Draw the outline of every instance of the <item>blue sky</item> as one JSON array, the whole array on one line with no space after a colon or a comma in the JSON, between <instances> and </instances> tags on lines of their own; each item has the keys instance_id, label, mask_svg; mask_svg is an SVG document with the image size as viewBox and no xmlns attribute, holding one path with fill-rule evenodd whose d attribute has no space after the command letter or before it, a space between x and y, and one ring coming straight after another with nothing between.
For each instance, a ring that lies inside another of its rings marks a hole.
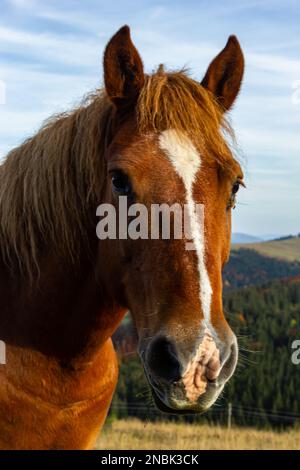
<instances>
[{"instance_id":1,"label":"blue sky","mask_svg":"<svg viewBox=\"0 0 300 470\"><path fill-rule=\"evenodd\" d=\"M79 102L82 96L102 83L102 56L105 45L113 33L124 24L130 24L133 39L142 56L146 70L150 71L161 61L171 68L187 65L195 79L201 79L210 61L224 46L230 34L236 34L244 51L246 62L246 71L242 90L231 116L241 151L248 190L242 190L233 219L233 230L258 235L300 233L300 33L300 0L258 0L197 1L115 0L111 1L91 0L0 0L1 11L0 26L0 87L6 85L6 104L0 104L0 158L33 133L50 114L67 109Z\"/></svg>"}]
</instances>

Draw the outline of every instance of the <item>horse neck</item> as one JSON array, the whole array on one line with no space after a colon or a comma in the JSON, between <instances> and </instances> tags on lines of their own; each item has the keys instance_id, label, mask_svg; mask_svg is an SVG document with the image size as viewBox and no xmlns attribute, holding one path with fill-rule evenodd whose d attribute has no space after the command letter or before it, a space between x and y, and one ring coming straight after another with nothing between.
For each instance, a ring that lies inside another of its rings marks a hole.
<instances>
[{"instance_id":1,"label":"horse neck","mask_svg":"<svg viewBox=\"0 0 300 470\"><path fill-rule=\"evenodd\" d=\"M31 286L24 279L9 278L7 270L3 264L0 269L0 323L1 339L10 345L37 351L47 356L52 357L65 364L73 365L83 362L89 362L105 342L114 332L122 318L124 311L109 298L104 289L97 281L95 273L95 267L88 257L83 255L76 269L72 265L64 264L61 259L50 254L42 263L40 277L37 283Z\"/></svg>"}]
</instances>

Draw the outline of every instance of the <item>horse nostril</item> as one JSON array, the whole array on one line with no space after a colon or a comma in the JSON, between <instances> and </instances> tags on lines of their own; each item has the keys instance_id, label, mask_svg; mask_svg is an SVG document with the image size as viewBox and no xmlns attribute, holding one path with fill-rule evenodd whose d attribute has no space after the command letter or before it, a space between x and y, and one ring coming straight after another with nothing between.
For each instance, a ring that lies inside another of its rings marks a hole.
<instances>
[{"instance_id":1,"label":"horse nostril","mask_svg":"<svg viewBox=\"0 0 300 470\"><path fill-rule=\"evenodd\" d=\"M150 344L147 351L146 361L149 368L151 374L155 377L162 380L169 382L174 382L179 381L181 377L180 368L180 364L178 360L176 351L173 343L164 337L158 337L153 340Z\"/></svg>"}]
</instances>

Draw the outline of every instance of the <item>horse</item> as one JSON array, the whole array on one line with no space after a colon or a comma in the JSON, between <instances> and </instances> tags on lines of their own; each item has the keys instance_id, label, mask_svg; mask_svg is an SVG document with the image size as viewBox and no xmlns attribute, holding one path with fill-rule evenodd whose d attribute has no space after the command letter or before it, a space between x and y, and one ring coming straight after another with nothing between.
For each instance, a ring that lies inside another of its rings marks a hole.
<instances>
[{"instance_id":1,"label":"horse","mask_svg":"<svg viewBox=\"0 0 300 470\"><path fill-rule=\"evenodd\" d=\"M6 348L6 362L0 365L0 447L4 449L91 449L106 418L118 379L118 362L111 338L127 311L131 312L139 337L138 351L157 407L166 413L202 413L214 403L235 370L238 354L237 340L225 318L222 306L222 268L230 256L231 212L237 191L243 182L243 172L234 151L234 134L226 117L240 90L244 67L243 53L236 36L230 36L225 47L210 64L201 82L191 78L186 70L166 71L162 65L150 74L145 74L142 60L132 41L129 26L124 26L109 41L103 54L104 86L91 93L77 108L49 119L36 134L8 153L0 168L0 337ZM118 209L121 195L131 204L140 203L149 208L153 204L187 204L194 249L186 249L186 238L153 239L120 237L99 239L96 235L97 207L107 203ZM206 210L202 226L195 214L196 204L201 204Z\"/></svg>"}]
</instances>

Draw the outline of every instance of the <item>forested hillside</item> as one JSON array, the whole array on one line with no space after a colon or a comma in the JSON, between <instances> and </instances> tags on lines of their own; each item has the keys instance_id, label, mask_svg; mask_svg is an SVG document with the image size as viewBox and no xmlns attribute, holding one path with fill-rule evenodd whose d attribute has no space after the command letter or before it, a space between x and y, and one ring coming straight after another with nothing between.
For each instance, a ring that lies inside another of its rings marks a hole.
<instances>
[{"instance_id":1,"label":"forested hillside","mask_svg":"<svg viewBox=\"0 0 300 470\"><path fill-rule=\"evenodd\" d=\"M291 359L292 352L291 345L294 339L300 339L300 277L287 281L277 280L262 286L253 286L227 292L224 299L224 304L229 322L238 336L241 350L239 365L236 373L226 388L224 396L212 410L202 417L189 417L180 419L224 422L227 418L228 401L232 403L233 419L236 424L266 426L271 424L275 426L285 426L300 422L300 365L293 365ZM161 416L153 407L148 386L140 362L134 352L135 333L129 324L119 333L117 341L119 348L123 337L131 338L131 345L127 342L127 350L122 347L120 370L120 377L111 412L119 417L137 416L146 420ZM131 334L127 336L127 328L131 329Z\"/></svg>"},{"instance_id":2,"label":"forested hillside","mask_svg":"<svg viewBox=\"0 0 300 470\"><path fill-rule=\"evenodd\" d=\"M248 248L241 248L232 250L229 262L226 265L223 273L224 285L225 289L232 289L246 286L262 284L274 279L279 279L297 275L300 274L300 261L288 261L283 259L275 258L263 255L258 252Z\"/></svg>"},{"instance_id":3,"label":"forested hillside","mask_svg":"<svg viewBox=\"0 0 300 470\"><path fill-rule=\"evenodd\" d=\"M237 335L241 335L240 342L242 356L240 362L240 368L227 387L226 397L235 407L236 420L241 424L266 424L281 425L294 423L300 421L300 365L293 364L291 358L293 352L291 345L295 339L300 339L300 276L290 281L277 280L266 286L260 286L242 289L226 294L225 299L225 307L229 314L232 326ZM255 410L265 410L261 413L256 414Z\"/></svg>"},{"instance_id":4,"label":"forested hillside","mask_svg":"<svg viewBox=\"0 0 300 470\"><path fill-rule=\"evenodd\" d=\"M225 268L223 273L224 285L225 289L233 289L246 286L263 284L274 279L279 279L286 278L300 274L300 236L289 236L265 242L257 243L234 245L232 249L230 259Z\"/></svg>"}]
</instances>

